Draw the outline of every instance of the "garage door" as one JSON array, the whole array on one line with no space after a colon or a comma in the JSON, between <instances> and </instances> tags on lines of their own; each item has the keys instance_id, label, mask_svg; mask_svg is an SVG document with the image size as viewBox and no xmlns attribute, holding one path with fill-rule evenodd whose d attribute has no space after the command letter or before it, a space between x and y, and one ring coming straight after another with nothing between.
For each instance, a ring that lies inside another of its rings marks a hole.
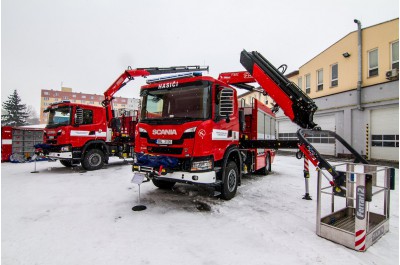
<instances>
[{"instance_id":1,"label":"garage door","mask_svg":"<svg viewBox=\"0 0 400 265\"><path fill-rule=\"evenodd\" d=\"M310 137L310 141L316 149L320 154L329 155L336 155L335 140L333 137L329 137L329 135L325 133L321 132L319 134L315 134L311 139ZM335 115L326 115L322 116L315 116L314 118L314 122L323 130L327 130L331 131L336 132L336 122Z\"/></svg>"},{"instance_id":2,"label":"garage door","mask_svg":"<svg viewBox=\"0 0 400 265\"><path fill-rule=\"evenodd\" d=\"M318 151L320 154L327 155L335 155L335 140L322 132L320 133L316 133L312 137L308 138L309 140ZM282 121L278 121L278 127L277 125L278 135L280 140L293 140L297 139L296 131L300 128L289 120L284 120ZM322 116L314 116L314 122L318 124L318 126L325 130L335 131L335 124L336 124L334 115L326 115Z\"/></svg>"},{"instance_id":3,"label":"garage door","mask_svg":"<svg viewBox=\"0 0 400 265\"><path fill-rule=\"evenodd\" d=\"M373 110L371 112L371 124L370 128L371 132L371 158L376 159L386 160L390 160L399 161L399 107L391 108Z\"/></svg>"},{"instance_id":4,"label":"garage door","mask_svg":"<svg viewBox=\"0 0 400 265\"><path fill-rule=\"evenodd\" d=\"M299 128L297 125L289 120L280 120L282 121L277 121L277 125L276 128L279 141L280 140L298 140L297 135L296 133ZM287 151L297 152L297 149L283 149L283 148L280 150Z\"/></svg>"}]
</instances>

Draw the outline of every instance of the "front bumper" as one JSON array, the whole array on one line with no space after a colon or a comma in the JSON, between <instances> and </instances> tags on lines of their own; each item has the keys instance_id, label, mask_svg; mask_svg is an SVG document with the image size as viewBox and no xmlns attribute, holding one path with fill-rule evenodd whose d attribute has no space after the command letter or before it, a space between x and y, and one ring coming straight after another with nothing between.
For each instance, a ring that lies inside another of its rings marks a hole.
<instances>
[{"instance_id":1,"label":"front bumper","mask_svg":"<svg viewBox=\"0 0 400 265\"><path fill-rule=\"evenodd\" d=\"M49 152L49 153L46 157L54 159L63 159L67 160L69 159L73 159L72 152Z\"/></svg>"},{"instance_id":2,"label":"front bumper","mask_svg":"<svg viewBox=\"0 0 400 265\"><path fill-rule=\"evenodd\" d=\"M216 182L216 176L215 171L201 172L189 172L177 171L179 172L168 173L164 175L160 175L153 177L159 180L163 180L180 182L192 184L215 184Z\"/></svg>"},{"instance_id":3,"label":"front bumper","mask_svg":"<svg viewBox=\"0 0 400 265\"><path fill-rule=\"evenodd\" d=\"M186 183L190 184L194 184L213 185L218 184L216 174L216 172L212 170L212 171L195 172L179 171L169 172L165 173L165 172L161 173L161 174L152 168L148 167L135 166L134 175L135 173L146 174L147 178L153 179L176 182Z\"/></svg>"}]
</instances>

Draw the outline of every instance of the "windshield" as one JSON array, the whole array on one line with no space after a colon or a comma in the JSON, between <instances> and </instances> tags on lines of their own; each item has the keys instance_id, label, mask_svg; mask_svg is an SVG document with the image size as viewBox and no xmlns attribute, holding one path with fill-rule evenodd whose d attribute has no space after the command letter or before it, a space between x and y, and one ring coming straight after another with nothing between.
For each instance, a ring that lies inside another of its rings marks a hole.
<instances>
[{"instance_id":1,"label":"windshield","mask_svg":"<svg viewBox=\"0 0 400 265\"><path fill-rule=\"evenodd\" d=\"M52 128L65 125L69 125L70 123L71 111L71 107L67 106L63 106L65 107L60 107L53 109L48 109L44 111L49 113L48 114L48 122L46 127L48 128Z\"/></svg>"},{"instance_id":2,"label":"windshield","mask_svg":"<svg viewBox=\"0 0 400 265\"><path fill-rule=\"evenodd\" d=\"M201 120L210 118L211 108L210 83L208 82L199 81L199 82L186 84L182 84L177 87L160 90L161 89L143 90L142 93L142 106L141 117L142 121L161 120L165 121L178 120L185 120L189 119L196 120Z\"/></svg>"}]
</instances>

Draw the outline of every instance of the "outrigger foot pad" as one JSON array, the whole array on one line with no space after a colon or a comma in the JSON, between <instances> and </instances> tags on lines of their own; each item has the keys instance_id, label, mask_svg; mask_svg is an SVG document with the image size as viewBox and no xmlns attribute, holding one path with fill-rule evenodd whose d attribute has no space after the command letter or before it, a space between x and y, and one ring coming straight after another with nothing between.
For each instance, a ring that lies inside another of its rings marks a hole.
<instances>
[{"instance_id":1,"label":"outrigger foot pad","mask_svg":"<svg viewBox=\"0 0 400 265\"><path fill-rule=\"evenodd\" d=\"M147 207L143 205L137 205L133 207L132 210L133 211L142 211L147 209Z\"/></svg>"}]
</instances>

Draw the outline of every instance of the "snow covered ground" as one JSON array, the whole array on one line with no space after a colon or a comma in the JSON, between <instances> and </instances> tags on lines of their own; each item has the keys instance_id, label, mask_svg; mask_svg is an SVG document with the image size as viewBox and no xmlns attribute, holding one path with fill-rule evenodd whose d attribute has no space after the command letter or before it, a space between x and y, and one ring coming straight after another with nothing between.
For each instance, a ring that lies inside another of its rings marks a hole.
<instances>
[{"instance_id":1,"label":"snow covered ground","mask_svg":"<svg viewBox=\"0 0 400 265\"><path fill-rule=\"evenodd\" d=\"M39 173L33 174L34 163L17 164L1 163L2 219L2 265L29 264L54 265L91 264L130 264L300 264L399 264L399 202L398 169L396 169L396 190L391 193L391 208L390 231L363 254L316 236L316 172L311 165L310 193L313 201L301 200L304 193L303 161L290 156L278 156L273 165L273 172L267 176L253 176L245 177L236 197L230 201L224 201L208 196L207 192L190 185L177 185L173 191L158 190L152 183L141 184L141 199L148 209L142 212L134 212L130 209L137 204L138 186L131 183L132 174L130 166L118 160L99 171L83 172L81 168L71 169L65 168L58 162L37 162Z\"/></svg>"}]
</instances>

